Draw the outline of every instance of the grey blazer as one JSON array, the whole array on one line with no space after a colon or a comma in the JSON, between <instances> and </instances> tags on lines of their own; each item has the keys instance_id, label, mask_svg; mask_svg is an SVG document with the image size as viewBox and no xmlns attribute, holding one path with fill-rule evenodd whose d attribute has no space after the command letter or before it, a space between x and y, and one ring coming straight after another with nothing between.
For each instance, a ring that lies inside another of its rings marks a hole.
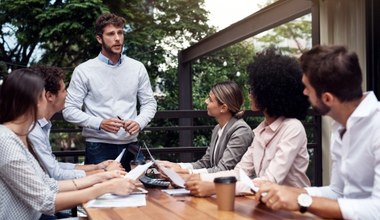
<instances>
[{"instance_id":1,"label":"grey blazer","mask_svg":"<svg viewBox=\"0 0 380 220\"><path fill-rule=\"evenodd\" d=\"M219 171L230 170L234 169L235 165L239 162L241 158L251 144L253 140L254 136L253 132L249 125L242 119L237 119L233 117L225 126L223 132L220 137L217 150L215 153L215 161L213 156L220 126L217 124L213 130L210 145L207 149L205 155L199 160L195 162L191 163L194 169L207 168L208 173L214 173Z\"/></svg>"}]
</instances>

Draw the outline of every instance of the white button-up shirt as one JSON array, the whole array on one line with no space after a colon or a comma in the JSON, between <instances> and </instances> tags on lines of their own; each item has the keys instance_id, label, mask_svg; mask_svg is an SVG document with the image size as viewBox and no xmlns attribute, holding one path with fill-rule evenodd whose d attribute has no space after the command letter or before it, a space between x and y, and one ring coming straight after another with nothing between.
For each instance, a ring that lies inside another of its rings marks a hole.
<instances>
[{"instance_id":1,"label":"white button-up shirt","mask_svg":"<svg viewBox=\"0 0 380 220\"><path fill-rule=\"evenodd\" d=\"M373 92L365 93L365 98L348 119L347 124L346 131L342 139L339 132L345 128L337 122L333 122L331 142L332 166L331 185L324 187L318 187L306 188L310 195L325 197L338 200L342 215L346 219L378 219L380 215L380 104Z\"/></svg>"}]
</instances>

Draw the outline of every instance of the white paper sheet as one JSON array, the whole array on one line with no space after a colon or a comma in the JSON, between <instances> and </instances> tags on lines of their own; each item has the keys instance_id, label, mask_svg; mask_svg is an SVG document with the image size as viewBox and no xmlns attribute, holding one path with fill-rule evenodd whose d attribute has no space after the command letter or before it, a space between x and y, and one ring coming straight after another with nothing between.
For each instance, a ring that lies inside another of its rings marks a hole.
<instances>
[{"instance_id":1,"label":"white paper sheet","mask_svg":"<svg viewBox=\"0 0 380 220\"><path fill-rule=\"evenodd\" d=\"M174 170L161 166L159 166L159 169L173 182L176 186L184 188L185 186L184 187L185 182L183 178L177 174Z\"/></svg>"},{"instance_id":2,"label":"white paper sheet","mask_svg":"<svg viewBox=\"0 0 380 220\"><path fill-rule=\"evenodd\" d=\"M247 185L255 192L256 192L260 189L256 186L255 186L253 182L246 174L241 168L239 171L240 179L240 181Z\"/></svg>"},{"instance_id":3,"label":"white paper sheet","mask_svg":"<svg viewBox=\"0 0 380 220\"><path fill-rule=\"evenodd\" d=\"M185 180L180 176L173 170L159 165L153 157L149 149L145 143L144 141L144 145L147 151L150 156L151 159L156 165L159 169L160 170L172 181L176 186L184 188Z\"/></svg>"},{"instance_id":4,"label":"white paper sheet","mask_svg":"<svg viewBox=\"0 0 380 220\"><path fill-rule=\"evenodd\" d=\"M126 149L125 147L122 151L115 160L115 161L120 162L123 156Z\"/></svg>"},{"instance_id":5,"label":"white paper sheet","mask_svg":"<svg viewBox=\"0 0 380 220\"><path fill-rule=\"evenodd\" d=\"M170 195L176 196L176 195L180 196L178 195L189 195L190 193L190 191L183 188L179 188L177 189L162 189L161 191L166 193Z\"/></svg>"},{"instance_id":6,"label":"white paper sheet","mask_svg":"<svg viewBox=\"0 0 380 220\"><path fill-rule=\"evenodd\" d=\"M87 207L90 208L102 208L121 207L133 207L146 206L146 199L145 194L133 194L126 196L119 196L110 194L106 194L104 195L97 198L98 199L91 200L87 203Z\"/></svg>"},{"instance_id":7,"label":"white paper sheet","mask_svg":"<svg viewBox=\"0 0 380 220\"><path fill-rule=\"evenodd\" d=\"M137 180L149 167L153 164L152 160L151 162L149 162L143 165L139 165L137 166L125 175L125 179L126 178L134 180Z\"/></svg>"}]
</instances>

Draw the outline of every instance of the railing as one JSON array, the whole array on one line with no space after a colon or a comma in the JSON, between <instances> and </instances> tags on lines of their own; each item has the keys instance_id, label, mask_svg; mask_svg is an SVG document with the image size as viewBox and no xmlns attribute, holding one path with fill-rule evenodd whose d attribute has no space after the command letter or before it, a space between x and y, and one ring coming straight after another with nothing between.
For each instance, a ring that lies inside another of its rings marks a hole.
<instances>
[{"instance_id":1,"label":"railing","mask_svg":"<svg viewBox=\"0 0 380 220\"><path fill-rule=\"evenodd\" d=\"M211 139L211 132L216 123L215 121L209 120L205 125L203 120L201 124L198 120L205 119L212 119L208 116L206 111L177 110L175 111L163 111L157 112L150 126L146 127L141 133L139 139L144 139L148 143L153 143L149 139L154 136L154 133L163 132L179 133L179 131L187 130L193 132L204 132L209 134L207 139ZM310 111L307 120L303 121L308 137L308 148L311 158L308 173L309 177L314 185L322 185L322 161L320 115L315 115L313 111ZM206 149L206 146L180 146L177 144L174 146L164 146L158 147L153 144L148 144L151 151L155 157L159 158L185 162L193 161L200 158L204 153ZM71 150L67 151L54 151L54 153L58 158L71 157L73 162L78 162L80 157L84 158L84 150ZM252 128L256 127L261 120L262 114L250 111L246 111L244 118ZM170 126L164 126L160 125L160 120L170 120L177 119L176 123L182 118L190 118L194 122L192 126L185 126L173 125L173 120ZM57 128L53 125L52 133L76 133L80 134L82 128L76 127L61 127ZM58 123L62 123L63 118L61 113L57 113L53 118L53 124ZM192 138L192 134L190 137L179 136L174 138ZM186 143L194 143L193 138L190 142L187 139ZM147 155L144 149L142 149L145 155ZM161 139L163 136L158 135ZM182 142L178 139L178 143Z\"/></svg>"}]
</instances>

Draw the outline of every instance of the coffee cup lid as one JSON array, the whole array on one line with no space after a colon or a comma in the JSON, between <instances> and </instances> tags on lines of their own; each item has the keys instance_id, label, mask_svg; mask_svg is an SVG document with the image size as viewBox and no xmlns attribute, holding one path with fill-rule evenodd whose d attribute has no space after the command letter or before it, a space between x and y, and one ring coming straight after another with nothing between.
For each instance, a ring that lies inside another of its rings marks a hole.
<instances>
[{"instance_id":1,"label":"coffee cup lid","mask_svg":"<svg viewBox=\"0 0 380 220\"><path fill-rule=\"evenodd\" d=\"M218 177L214 179L214 183L222 183L226 184L231 183L236 183L237 181L236 177L234 176L229 176L227 177Z\"/></svg>"}]
</instances>

